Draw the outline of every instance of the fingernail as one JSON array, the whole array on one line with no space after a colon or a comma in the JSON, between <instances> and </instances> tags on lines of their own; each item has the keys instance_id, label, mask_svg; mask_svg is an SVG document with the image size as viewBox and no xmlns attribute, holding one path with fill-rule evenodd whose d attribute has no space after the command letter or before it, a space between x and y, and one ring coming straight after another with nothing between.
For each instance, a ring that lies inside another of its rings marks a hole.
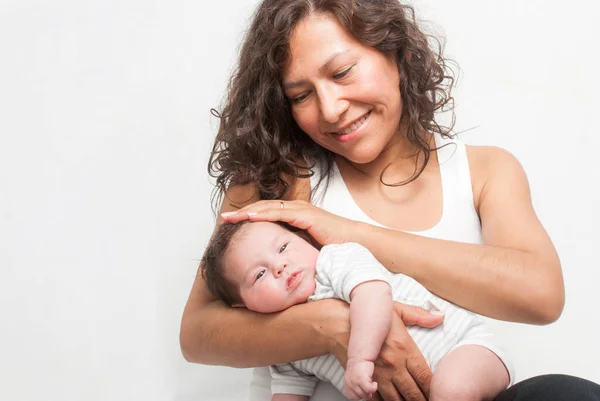
<instances>
[{"instance_id":1,"label":"fingernail","mask_svg":"<svg viewBox=\"0 0 600 401\"><path fill-rule=\"evenodd\" d=\"M248 212L248 216L254 216L258 214L258 212Z\"/></svg>"},{"instance_id":2,"label":"fingernail","mask_svg":"<svg viewBox=\"0 0 600 401\"><path fill-rule=\"evenodd\" d=\"M221 216L224 217L230 216L235 214L238 212L233 211L231 212L227 212L221 213Z\"/></svg>"},{"instance_id":3,"label":"fingernail","mask_svg":"<svg viewBox=\"0 0 600 401\"><path fill-rule=\"evenodd\" d=\"M442 311L438 311L440 310L436 311L430 311L430 314L436 316L443 316L446 314Z\"/></svg>"},{"instance_id":4,"label":"fingernail","mask_svg":"<svg viewBox=\"0 0 600 401\"><path fill-rule=\"evenodd\" d=\"M431 311L438 311L440 310L439 307L430 300L427 300L427 305L426 309L430 310Z\"/></svg>"}]
</instances>

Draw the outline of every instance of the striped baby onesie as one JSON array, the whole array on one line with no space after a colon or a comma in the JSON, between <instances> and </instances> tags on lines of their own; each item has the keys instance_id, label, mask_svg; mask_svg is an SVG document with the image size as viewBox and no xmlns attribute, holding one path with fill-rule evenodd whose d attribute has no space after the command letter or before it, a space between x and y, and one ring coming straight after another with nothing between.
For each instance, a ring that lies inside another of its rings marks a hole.
<instances>
[{"instance_id":1,"label":"striped baby onesie","mask_svg":"<svg viewBox=\"0 0 600 401\"><path fill-rule=\"evenodd\" d=\"M406 328L434 371L443 357L458 346L473 344L488 348L500 358L507 368L512 383L515 374L505 352L485 325L484 320L478 315L457 306L434 295L412 278L402 274L394 274L385 269L366 248L356 243L348 243L337 245L327 245L322 248L317 261L316 290L310 301L328 298L338 298L350 303L350 294L354 287L364 282L378 280L390 283L394 300L407 304L416 305L429 309L433 306L445 312L445 320L440 326L430 329L411 326ZM273 394L294 394L311 396L318 381L321 380L330 382L342 393L344 385L344 369L332 354L320 356L271 367L271 389Z\"/></svg>"}]
</instances>

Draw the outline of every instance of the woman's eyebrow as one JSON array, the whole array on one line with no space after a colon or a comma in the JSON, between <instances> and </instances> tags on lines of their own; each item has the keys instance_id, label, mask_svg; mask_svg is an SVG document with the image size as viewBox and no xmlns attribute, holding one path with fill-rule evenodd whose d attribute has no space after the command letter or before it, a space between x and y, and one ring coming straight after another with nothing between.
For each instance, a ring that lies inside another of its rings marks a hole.
<instances>
[{"instance_id":1,"label":"woman's eyebrow","mask_svg":"<svg viewBox=\"0 0 600 401\"><path fill-rule=\"evenodd\" d=\"M345 49L347 50L340 51L333 54L319 69L320 72L322 72L326 71L335 60L339 56L349 52L351 50L349 49Z\"/></svg>"},{"instance_id":2,"label":"woman's eyebrow","mask_svg":"<svg viewBox=\"0 0 600 401\"><path fill-rule=\"evenodd\" d=\"M337 52L331 55L323 65L319 68L319 72L323 73L323 72L327 70L330 66L336 59L338 57L349 52L351 50L349 49ZM294 88L305 85L307 81L295 81L291 82L288 82L283 85L284 90L294 89Z\"/></svg>"}]
</instances>

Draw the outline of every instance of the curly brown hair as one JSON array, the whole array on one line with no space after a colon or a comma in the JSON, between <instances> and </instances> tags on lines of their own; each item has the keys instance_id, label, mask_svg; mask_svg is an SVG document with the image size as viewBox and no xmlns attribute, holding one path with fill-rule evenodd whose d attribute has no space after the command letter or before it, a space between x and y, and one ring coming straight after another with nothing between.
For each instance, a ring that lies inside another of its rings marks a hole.
<instances>
[{"instance_id":1,"label":"curly brown hair","mask_svg":"<svg viewBox=\"0 0 600 401\"><path fill-rule=\"evenodd\" d=\"M350 34L359 41L387 55L395 55L400 75L401 98L403 106L402 119L407 128L406 137L418 149L417 162L422 153L424 163L415 163L415 172L408 180L390 185L403 185L415 180L426 167L432 150L430 138L434 132L449 138L454 124L453 100L451 90L454 84L454 74L448 60L442 56L442 44L438 38L426 35L417 24L413 8L393 0L264 0L257 8L241 49L238 65L230 80L222 112L212 111L221 120L208 165L209 174L216 180L212 198L213 207L217 209L227 188L231 185L256 184L261 199L284 199L295 179L312 176L311 170L317 162L321 166L319 184L330 175L334 154L314 143L296 124L282 86L282 70L289 57L289 39L297 23L313 13L333 15ZM451 124L446 127L439 124L435 118L438 111L452 111Z\"/></svg>"}]
</instances>

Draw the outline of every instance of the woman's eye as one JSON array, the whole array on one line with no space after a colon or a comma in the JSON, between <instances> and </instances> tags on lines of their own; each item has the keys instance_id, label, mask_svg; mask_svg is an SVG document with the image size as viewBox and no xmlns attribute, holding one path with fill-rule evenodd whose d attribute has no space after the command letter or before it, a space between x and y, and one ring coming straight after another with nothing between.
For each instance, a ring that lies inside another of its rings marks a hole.
<instances>
[{"instance_id":1,"label":"woman's eye","mask_svg":"<svg viewBox=\"0 0 600 401\"><path fill-rule=\"evenodd\" d=\"M282 253L287 247L288 243L287 243L283 245L282 245L279 250L279 253Z\"/></svg>"},{"instance_id":2,"label":"woman's eye","mask_svg":"<svg viewBox=\"0 0 600 401\"><path fill-rule=\"evenodd\" d=\"M263 270L259 272L256 277L255 281L259 280L260 278L264 276L265 272L265 270Z\"/></svg>"},{"instance_id":3,"label":"woman's eye","mask_svg":"<svg viewBox=\"0 0 600 401\"><path fill-rule=\"evenodd\" d=\"M308 94L303 94L291 99L291 102L295 104L297 104L303 102L308 96Z\"/></svg>"},{"instance_id":4,"label":"woman's eye","mask_svg":"<svg viewBox=\"0 0 600 401\"><path fill-rule=\"evenodd\" d=\"M351 70L354 67L350 67L338 73L333 76L334 79L341 79L345 77Z\"/></svg>"}]
</instances>

